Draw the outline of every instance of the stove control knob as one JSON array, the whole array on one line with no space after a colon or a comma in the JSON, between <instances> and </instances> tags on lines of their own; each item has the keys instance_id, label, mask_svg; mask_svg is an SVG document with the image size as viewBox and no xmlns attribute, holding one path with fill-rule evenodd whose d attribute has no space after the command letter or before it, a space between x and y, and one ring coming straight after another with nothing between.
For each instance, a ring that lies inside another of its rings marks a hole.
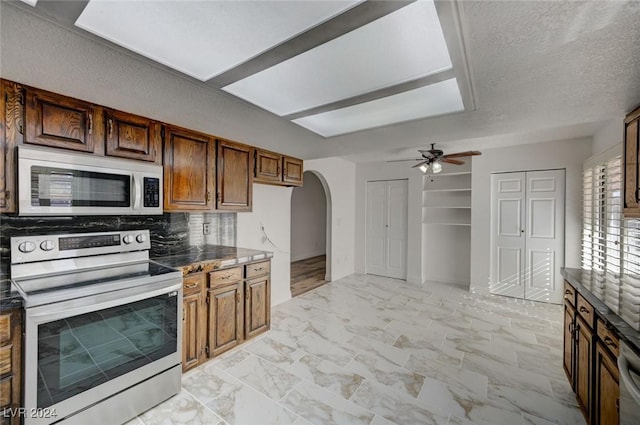
<instances>
[{"instance_id":1,"label":"stove control knob","mask_svg":"<svg viewBox=\"0 0 640 425\"><path fill-rule=\"evenodd\" d=\"M132 235L125 235L123 238L123 242L126 244L131 244L133 242L133 238Z\"/></svg>"},{"instance_id":2,"label":"stove control knob","mask_svg":"<svg viewBox=\"0 0 640 425\"><path fill-rule=\"evenodd\" d=\"M53 241L49 240L46 240L42 242L41 241L40 248L45 251L50 251L54 249L55 247L55 245Z\"/></svg>"},{"instance_id":3,"label":"stove control knob","mask_svg":"<svg viewBox=\"0 0 640 425\"><path fill-rule=\"evenodd\" d=\"M27 241L20 243L18 247L19 251L25 253L29 253L35 250L36 246L33 242Z\"/></svg>"},{"instance_id":4,"label":"stove control knob","mask_svg":"<svg viewBox=\"0 0 640 425\"><path fill-rule=\"evenodd\" d=\"M138 234L136 237L136 241L139 243L144 243L146 240L145 236L142 234Z\"/></svg>"}]
</instances>

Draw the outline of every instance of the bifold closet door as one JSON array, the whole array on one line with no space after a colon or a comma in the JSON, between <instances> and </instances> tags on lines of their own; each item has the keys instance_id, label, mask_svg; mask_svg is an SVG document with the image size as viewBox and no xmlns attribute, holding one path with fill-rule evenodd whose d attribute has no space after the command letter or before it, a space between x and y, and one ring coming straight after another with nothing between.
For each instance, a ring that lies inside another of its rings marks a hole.
<instances>
[{"instance_id":1,"label":"bifold closet door","mask_svg":"<svg viewBox=\"0 0 640 425\"><path fill-rule=\"evenodd\" d=\"M367 182L366 242L366 273L406 280L407 221L407 194L408 187L407 180L391 180L389 181L375 181Z\"/></svg>"},{"instance_id":2,"label":"bifold closet door","mask_svg":"<svg viewBox=\"0 0 640 425\"><path fill-rule=\"evenodd\" d=\"M563 280L559 269L564 263L564 216L565 194L565 170L559 170L492 174L491 234L491 293L531 300L558 303L562 301Z\"/></svg>"}]
</instances>

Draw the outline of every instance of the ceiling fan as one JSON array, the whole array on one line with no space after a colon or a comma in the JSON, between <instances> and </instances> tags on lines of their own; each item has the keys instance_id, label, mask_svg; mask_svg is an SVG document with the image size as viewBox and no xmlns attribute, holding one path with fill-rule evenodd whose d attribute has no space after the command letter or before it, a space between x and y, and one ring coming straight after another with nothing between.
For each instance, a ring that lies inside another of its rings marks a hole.
<instances>
[{"instance_id":1,"label":"ceiling fan","mask_svg":"<svg viewBox=\"0 0 640 425\"><path fill-rule=\"evenodd\" d=\"M433 173L438 173L442 171L442 163L447 163L457 165L461 165L466 162L453 158L467 157L470 156L481 155L481 152L477 151L467 151L444 155L443 151L439 149L435 149L435 143L431 143L431 149L427 150L419 149L422 158L409 159L391 160L386 162L418 161L421 161L411 167L414 168L419 168L423 173L427 173L430 165Z\"/></svg>"}]
</instances>

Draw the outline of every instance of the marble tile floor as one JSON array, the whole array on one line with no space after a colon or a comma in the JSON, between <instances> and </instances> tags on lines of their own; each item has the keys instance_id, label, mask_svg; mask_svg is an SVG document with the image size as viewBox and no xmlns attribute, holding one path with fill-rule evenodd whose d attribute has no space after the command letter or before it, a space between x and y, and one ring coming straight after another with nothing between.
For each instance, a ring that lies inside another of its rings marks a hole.
<instances>
[{"instance_id":1,"label":"marble tile floor","mask_svg":"<svg viewBox=\"0 0 640 425\"><path fill-rule=\"evenodd\" d=\"M355 274L316 289L275 307L272 314L272 330L185 374L181 393L131 421L126 425L189 424L267 425L272 424L316 425L335 424L390 425L546 425L550 424L581 425L585 424L562 368L562 307L473 293L455 287L435 283L417 287L401 281L366 275Z\"/></svg>"}]
</instances>

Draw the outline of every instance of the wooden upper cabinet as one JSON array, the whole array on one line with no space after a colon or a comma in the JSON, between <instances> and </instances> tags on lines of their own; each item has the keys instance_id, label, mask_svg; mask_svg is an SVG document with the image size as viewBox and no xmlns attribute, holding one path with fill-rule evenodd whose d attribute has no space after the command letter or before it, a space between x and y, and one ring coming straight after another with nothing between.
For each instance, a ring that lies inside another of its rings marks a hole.
<instances>
[{"instance_id":1,"label":"wooden upper cabinet","mask_svg":"<svg viewBox=\"0 0 640 425\"><path fill-rule=\"evenodd\" d=\"M133 159L161 163L161 124L150 119L127 113L110 110L105 110L106 155Z\"/></svg>"},{"instance_id":2,"label":"wooden upper cabinet","mask_svg":"<svg viewBox=\"0 0 640 425\"><path fill-rule=\"evenodd\" d=\"M283 158L283 170L282 181L286 184L290 186L303 186L303 161L299 159L291 157L285 156Z\"/></svg>"},{"instance_id":3,"label":"wooden upper cabinet","mask_svg":"<svg viewBox=\"0 0 640 425\"><path fill-rule=\"evenodd\" d=\"M103 116L95 110L100 109L87 102L32 88L26 88L26 133L24 142L28 143L75 150L85 152L102 154L104 150L104 133Z\"/></svg>"},{"instance_id":4,"label":"wooden upper cabinet","mask_svg":"<svg viewBox=\"0 0 640 425\"><path fill-rule=\"evenodd\" d=\"M624 165L623 169L624 193L624 216L629 217L640 217L640 162L639 158L640 152L640 106L628 114L625 120L624 145Z\"/></svg>"},{"instance_id":5,"label":"wooden upper cabinet","mask_svg":"<svg viewBox=\"0 0 640 425\"><path fill-rule=\"evenodd\" d=\"M4 212L8 213L16 211L16 145L23 142L23 128L24 110L23 105L24 95L22 89L15 83L3 79L0 83L0 212Z\"/></svg>"},{"instance_id":6,"label":"wooden upper cabinet","mask_svg":"<svg viewBox=\"0 0 640 425\"><path fill-rule=\"evenodd\" d=\"M255 174L254 182L263 183L271 183L278 184L282 182L282 163L283 155L263 150L257 149L255 151Z\"/></svg>"},{"instance_id":7,"label":"wooden upper cabinet","mask_svg":"<svg viewBox=\"0 0 640 425\"><path fill-rule=\"evenodd\" d=\"M212 199L212 192L214 177L214 140L206 135L167 125L164 136L164 211L211 210L213 206Z\"/></svg>"},{"instance_id":8,"label":"wooden upper cabinet","mask_svg":"<svg viewBox=\"0 0 640 425\"><path fill-rule=\"evenodd\" d=\"M252 210L253 156L253 147L224 140L217 140L217 181L216 206L218 210L248 211Z\"/></svg>"}]
</instances>

